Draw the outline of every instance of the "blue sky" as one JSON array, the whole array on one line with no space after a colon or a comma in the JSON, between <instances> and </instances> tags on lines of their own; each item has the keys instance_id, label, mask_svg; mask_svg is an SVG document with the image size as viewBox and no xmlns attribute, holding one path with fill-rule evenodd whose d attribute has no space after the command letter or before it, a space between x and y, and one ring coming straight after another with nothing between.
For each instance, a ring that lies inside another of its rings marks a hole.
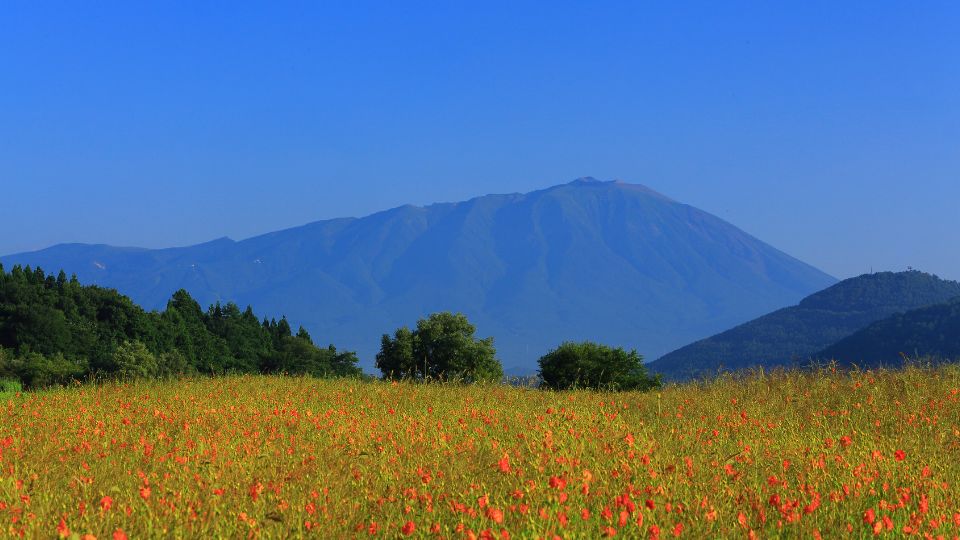
<instances>
[{"instance_id":1,"label":"blue sky","mask_svg":"<svg viewBox=\"0 0 960 540\"><path fill-rule=\"evenodd\" d=\"M155 247L191 244L226 235L238 239L320 219L368 213L400 204L458 200L486 193L530 191L585 175L641 183L722 217L756 236L839 277L912 266L960 280L960 25L960 2L720 2L686 3L456 2L144 3L116 2L4 2L0 21L0 254L74 241Z\"/></svg>"}]
</instances>

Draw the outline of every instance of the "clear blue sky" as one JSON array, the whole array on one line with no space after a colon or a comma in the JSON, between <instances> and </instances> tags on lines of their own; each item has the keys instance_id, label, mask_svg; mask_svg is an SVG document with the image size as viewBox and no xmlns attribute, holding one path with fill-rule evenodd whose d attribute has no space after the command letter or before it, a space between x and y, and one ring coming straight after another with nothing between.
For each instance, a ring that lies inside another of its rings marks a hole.
<instances>
[{"instance_id":1,"label":"clear blue sky","mask_svg":"<svg viewBox=\"0 0 960 540\"><path fill-rule=\"evenodd\" d=\"M960 2L660 2L475 2L361 2L245 3L35 2L4 2L0 20L0 254L74 241L155 247L191 244L222 236L238 239L315 220L368 213L400 204L458 200L485 193L529 191L588 175L641 183L706 210L837 277L912 266L960 280Z\"/></svg>"}]
</instances>

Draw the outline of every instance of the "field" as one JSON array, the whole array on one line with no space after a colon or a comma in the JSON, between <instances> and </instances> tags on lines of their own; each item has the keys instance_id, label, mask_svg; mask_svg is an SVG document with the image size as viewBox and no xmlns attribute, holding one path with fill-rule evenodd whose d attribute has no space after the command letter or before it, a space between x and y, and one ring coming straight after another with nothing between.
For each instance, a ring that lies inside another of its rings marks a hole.
<instances>
[{"instance_id":1,"label":"field","mask_svg":"<svg viewBox=\"0 0 960 540\"><path fill-rule=\"evenodd\" d=\"M890 372L757 374L646 393L551 392L498 386L425 385L252 376L88 386L3 396L0 410L0 534L32 538L258 537L269 538L414 537L472 538L713 537L956 537L960 526L960 369L916 367Z\"/></svg>"}]
</instances>

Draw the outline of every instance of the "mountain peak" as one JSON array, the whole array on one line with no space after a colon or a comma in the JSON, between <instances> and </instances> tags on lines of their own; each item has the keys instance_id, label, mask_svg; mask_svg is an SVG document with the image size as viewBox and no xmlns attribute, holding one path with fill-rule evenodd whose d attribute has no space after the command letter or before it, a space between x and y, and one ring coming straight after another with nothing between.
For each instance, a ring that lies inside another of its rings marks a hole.
<instances>
[{"instance_id":1,"label":"mountain peak","mask_svg":"<svg viewBox=\"0 0 960 540\"><path fill-rule=\"evenodd\" d=\"M667 199L644 185L588 178L525 194L488 195L461 202L402 207L364 217L321 221L236 242L226 238L186 248L135 251L79 246L1 257L3 264L33 264L55 271L62 268L89 283L116 288L149 309L161 309L174 291L184 287L204 306L217 301L256 305L275 318L284 315L300 321L312 333L356 351L369 367L382 334L436 311L460 311L469 317L482 336L494 336L500 358L517 373L533 373L537 358L560 341L589 339L638 350L649 358L799 299L836 281L719 219L692 207L660 203Z\"/></svg>"},{"instance_id":2,"label":"mountain peak","mask_svg":"<svg viewBox=\"0 0 960 540\"><path fill-rule=\"evenodd\" d=\"M608 183L597 179L591 176L585 176L577 178L570 182L570 184L593 184Z\"/></svg>"}]
</instances>

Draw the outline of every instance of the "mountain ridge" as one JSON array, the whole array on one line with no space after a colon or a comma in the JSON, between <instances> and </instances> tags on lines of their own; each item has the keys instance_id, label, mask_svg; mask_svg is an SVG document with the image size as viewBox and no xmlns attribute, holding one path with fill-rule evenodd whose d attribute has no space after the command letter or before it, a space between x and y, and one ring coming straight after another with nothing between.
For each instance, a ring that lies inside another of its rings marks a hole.
<instances>
[{"instance_id":1,"label":"mountain ridge","mask_svg":"<svg viewBox=\"0 0 960 540\"><path fill-rule=\"evenodd\" d=\"M650 369L663 373L673 380L714 374L722 368L730 370L754 367L777 367L803 364L823 349L873 323L900 312L940 303L960 295L960 283L941 279L935 275L912 270L904 272L878 272L850 278L803 298L795 305L777 310L704 339L692 343L666 354L650 364Z\"/></svg>"},{"instance_id":2,"label":"mountain ridge","mask_svg":"<svg viewBox=\"0 0 960 540\"><path fill-rule=\"evenodd\" d=\"M887 318L876 321L824 349L813 357L820 361L833 361L846 366L856 365L862 368L900 365L904 358L919 359L929 359L935 361L960 361L960 295L946 302L927 306L895 314Z\"/></svg>"},{"instance_id":3,"label":"mountain ridge","mask_svg":"<svg viewBox=\"0 0 960 540\"><path fill-rule=\"evenodd\" d=\"M236 241L226 237L190 246L150 249L78 244L1 257L2 264L39 264L50 272L61 267L90 283L114 287L149 309L160 308L173 291L185 287L203 304L231 301L255 305L273 315L285 314L303 322L311 334L357 349L368 367L380 335L435 310L463 311L476 324L481 335L493 335L506 365L531 372L539 356L565 339L591 339L634 348L649 357L788 303L835 282L834 278L786 254L713 215L669 198L641 184L580 179L531 192L489 195L423 206L403 205L361 217L321 220Z\"/></svg>"}]
</instances>

